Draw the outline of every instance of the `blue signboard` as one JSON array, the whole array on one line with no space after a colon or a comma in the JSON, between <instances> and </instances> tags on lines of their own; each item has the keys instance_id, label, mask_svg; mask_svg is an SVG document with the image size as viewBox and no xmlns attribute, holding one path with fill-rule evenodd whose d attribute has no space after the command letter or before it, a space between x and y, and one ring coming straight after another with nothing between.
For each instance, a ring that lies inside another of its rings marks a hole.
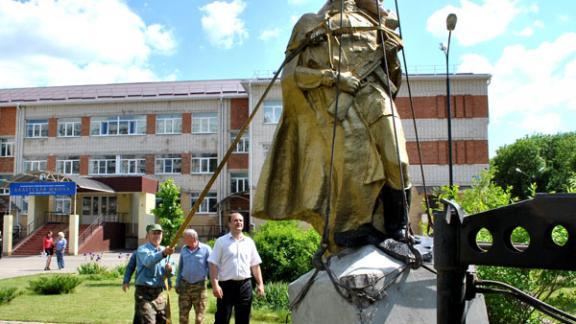
<instances>
[{"instance_id":1,"label":"blue signboard","mask_svg":"<svg viewBox=\"0 0 576 324\"><path fill-rule=\"evenodd\" d=\"M63 195L76 195L76 183L72 182L21 182L19 183L11 183L9 187L10 187L10 196L40 196Z\"/></svg>"}]
</instances>

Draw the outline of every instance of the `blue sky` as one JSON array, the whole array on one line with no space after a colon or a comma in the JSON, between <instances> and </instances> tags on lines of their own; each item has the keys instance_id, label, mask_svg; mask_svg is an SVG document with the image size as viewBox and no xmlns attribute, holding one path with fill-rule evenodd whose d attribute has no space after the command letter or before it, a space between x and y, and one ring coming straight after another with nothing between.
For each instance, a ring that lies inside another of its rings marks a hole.
<instances>
[{"instance_id":1,"label":"blue sky","mask_svg":"<svg viewBox=\"0 0 576 324\"><path fill-rule=\"evenodd\" d=\"M293 24L302 13L318 11L325 0L38 0L26 1L0 0L0 88L165 80L186 80L267 77L279 66ZM445 16L452 11L458 15L458 23L452 39L450 60L452 69L458 72L490 73L493 77L489 89L490 118L489 135L491 156L499 146L530 134L576 131L576 96L573 89L576 84L576 0L398 0L409 72L442 73L444 69L444 55L439 49L439 43L446 42ZM383 5L395 12L394 1L388 0Z\"/></svg>"}]
</instances>

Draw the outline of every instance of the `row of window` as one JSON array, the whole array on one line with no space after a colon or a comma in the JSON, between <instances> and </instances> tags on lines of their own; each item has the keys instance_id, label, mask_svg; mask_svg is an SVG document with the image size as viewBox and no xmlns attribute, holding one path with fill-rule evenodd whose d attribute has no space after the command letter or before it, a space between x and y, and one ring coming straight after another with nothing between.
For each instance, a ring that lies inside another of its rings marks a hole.
<instances>
[{"instance_id":1,"label":"row of window","mask_svg":"<svg viewBox=\"0 0 576 324\"><path fill-rule=\"evenodd\" d=\"M114 196L86 196L82 198L82 216L91 216L95 217L100 215L111 216L117 214L117 198ZM217 194L213 192L209 192L201 204L198 210L199 214L213 213L217 212ZM68 196L54 196L54 212L61 214L71 214L72 199ZM197 200L200 194L199 192L191 192L191 206L193 206ZM27 201L25 204L25 208L27 211Z\"/></svg>"},{"instance_id":2,"label":"row of window","mask_svg":"<svg viewBox=\"0 0 576 324\"><path fill-rule=\"evenodd\" d=\"M146 115L127 115L125 116L92 117L90 123L90 135L95 136L142 135L146 133L147 122ZM192 133L201 134L216 133L218 129L218 125L217 112L192 113ZM178 134L182 133L182 114L163 114L156 116L156 134ZM76 137L80 136L81 123L81 118L58 118L57 133L57 137ZM44 119L26 121L26 137L31 138L39 138L48 137L48 120ZM266 101L264 104L264 124L273 124L278 123L282 112L282 105L281 101Z\"/></svg>"},{"instance_id":3,"label":"row of window","mask_svg":"<svg viewBox=\"0 0 576 324\"><path fill-rule=\"evenodd\" d=\"M147 121L145 115L128 115L125 116L92 117L90 123L90 136L96 136L142 135L146 134ZM194 113L192 120L192 133L201 134L216 133L218 129L217 116L217 112L211 113ZM178 115L158 115L156 119L156 134L178 134L182 133L182 114ZM81 118L59 118L57 126L57 137L79 137L81 134ZM26 137L31 138L39 138L48 137L48 120L44 119L40 120L27 120L26 125Z\"/></svg>"},{"instance_id":4,"label":"row of window","mask_svg":"<svg viewBox=\"0 0 576 324\"><path fill-rule=\"evenodd\" d=\"M142 175L146 173L146 161L144 156L130 155L108 155L106 156L94 156L90 158L88 174L93 175L114 175L118 174L127 175ZM156 155L155 162L155 174L180 174L182 171L182 156L177 154ZM217 167L217 154L213 153L207 153L203 154L193 154L191 161L191 173L196 174L209 174L214 172ZM56 172L68 175L79 174L80 170L80 160L78 156L70 156L65 158L56 160ZM47 164L47 160L40 160L28 159L24 161L24 172L41 171L46 171Z\"/></svg>"}]
</instances>

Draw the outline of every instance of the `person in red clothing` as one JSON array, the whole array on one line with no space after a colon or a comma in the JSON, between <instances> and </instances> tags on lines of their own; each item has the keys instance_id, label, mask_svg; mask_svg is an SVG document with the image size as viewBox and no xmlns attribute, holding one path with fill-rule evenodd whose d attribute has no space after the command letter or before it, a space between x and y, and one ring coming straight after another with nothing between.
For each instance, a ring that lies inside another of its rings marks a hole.
<instances>
[{"instance_id":1,"label":"person in red clothing","mask_svg":"<svg viewBox=\"0 0 576 324\"><path fill-rule=\"evenodd\" d=\"M54 246L53 235L52 231L49 231L43 240L43 249L46 256L47 256L46 263L44 270L50 270L50 265L52 257L54 253Z\"/></svg>"}]
</instances>

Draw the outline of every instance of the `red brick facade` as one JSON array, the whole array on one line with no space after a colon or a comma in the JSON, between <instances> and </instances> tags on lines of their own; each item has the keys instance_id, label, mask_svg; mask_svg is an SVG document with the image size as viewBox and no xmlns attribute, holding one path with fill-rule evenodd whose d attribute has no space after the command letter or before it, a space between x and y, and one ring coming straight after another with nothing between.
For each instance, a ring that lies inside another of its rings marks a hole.
<instances>
[{"instance_id":1,"label":"red brick facade","mask_svg":"<svg viewBox=\"0 0 576 324\"><path fill-rule=\"evenodd\" d=\"M231 99L230 120L230 129L237 130L241 128L245 124L248 119L249 115L248 108L248 98L238 98L236 99Z\"/></svg>"},{"instance_id":2,"label":"red brick facade","mask_svg":"<svg viewBox=\"0 0 576 324\"><path fill-rule=\"evenodd\" d=\"M14 136L16 133L16 107L8 107L6 108L0 108L0 136Z\"/></svg>"},{"instance_id":3,"label":"red brick facade","mask_svg":"<svg viewBox=\"0 0 576 324\"><path fill-rule=\"evenodd\" d=\"M56 170L56 157L53 155L49 155L47 158L47 165L46 167L47 171L51 172L55 172Z\"/></svg>"},{"instance_id":4,"label":"red brick facade","mask_svg":"<svg viewBox=\"0 0 576 324\"><path fill-rule=\"evenodd\" d=\"M81 120L81 136L89 136L90 134L90 117L82 117Z\"/></svg>"},{"instance_id":5,"label":"red brick facade","mask_svg":"<svg viewBox=\"0 0 576 324\"><path fill-rule=\"evenodd\" d=\"M231 155L228 161L228 168L234 170L244 169L248 169L249 165L249 155L247 154L231 154Z\"/></svg>"},{"instance_id":6,"label":"red brick facade","mask_svg":"<svg viewBox=\"0 0 576 324\"><path fill-rule=\"evenodd\" d=\"M144 172L149 175L153 175L155 170L155 156L152 154L148 154L145 156L146 164L146 168L145 166L146 171Z\"/></svg>"},{"instance_id":7,"label":"red brick facade","mask_svg":"<svg viewBox=\"0 0 576 324\"><path fill-rule=\"evenodd\" d=\"M181 168L181 173L184 174L190 174L191 170L191 154L189 153L182 153L181 156L182 161Z\"/></svg>"},{"instance_id":8,"label":"red brick facade","mask_svg":"<svg viewBox=\"0 0 576 324\"><path fill-rule=\"evenodd\" d=\"M14 169L14 157L0 157L0 173L13 173Z\"/></svg>"},{"instance_id":9,"label":"red brick facade","mask_svg":"<svg viewBox=\"0 0 576 324\"><path fill-rule=\"evenodd\" d=\"M56 137L57 135L57 119L55 118L49 118L48 121L48 137Z\"/></svg>"},{"instance_id":10,"label":"red brick facade","mask_svg":"<svg viewBox=\"0 0 576 324\"><path fill-rule=\"evenodd\" d=\"M453 149L453 164L486 164L489 162L488 153L488 140L462 140L460 141L453 141L452 145ZM423 164L448 164L448 141L423 141L420 142ZM416 142L407 142L407 148L410 164L419 164L419 156Z\"/></svg>"},{"instance_id":11,"label":"red brick facade","mask_svg":"<svg viewBox=\"0 0 576 324\"><path fill-rule=\"evenodd\" d=\"M80 175L88 175L89 169L89 159L90 157L86 155L82 155L81 157L80 155L80 162L79 171Z\"/></svg>"},{"instance_id":12,"label":"red brick facade","mask_svg":"<svg viewBox=\"0 0 576 324\"><path fill-rule=\"evenodd\" d=\"M147 134L152 135L156 133L156 115L147 115Z\"/></svg>"},{"instance_id":13,"label":"red brick facade","mask_svg":"<svg viewBox=\"0 0 576 324\"><path fill-rule=\"evenodd\" d=\"M183 134L187 134L191 133L191 113L183 113L182 116L182 132Z\"/></svg>"},{"instance_id":14,"label":"red brick facade","mask_svg":"<svg viewBox=\"0 0 576 324\"><path fill-rule=\"evenodd\" d=\"M488 96L457 95L452 97L451 107L454 118L488 118ZM437 96L433 97L414 97L413 100L415 116L417 118L437 119L442 118L446 118L446 105L445 96ZM411 119L412 115L409 98L405 97L398 97L395 101L400 117L404 119Z\"/></svg>"}]
</instances>

